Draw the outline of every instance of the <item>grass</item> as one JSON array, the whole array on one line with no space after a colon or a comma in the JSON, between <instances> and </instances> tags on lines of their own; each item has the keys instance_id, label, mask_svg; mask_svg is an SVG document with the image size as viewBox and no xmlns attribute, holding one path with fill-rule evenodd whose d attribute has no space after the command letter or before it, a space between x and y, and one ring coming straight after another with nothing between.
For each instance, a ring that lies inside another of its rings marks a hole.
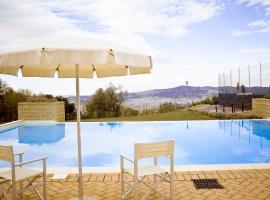
<instances>
[{"instance_id":1,"label":"grass","mask_svg":"<svg viewBox=\"0 0 270 200\"><path fill-rule=\"evenodd\" d=\"M259 117L253 114L252 111L245 111L241 113L216 113L206 112L202 112L202 114L212 117L214 117L214 118L223 120L230 119L261 119L261 117Z\"/></svg>"},{"instance_id":2,"label":"grass","mask_svg":"<svg viewBox=\"0 0 270 200\"><path fill-rule=\"evenodd\" d=\"M211 120L216 119L216 118L202 114L202 113L196 111L186 110L188 109L185 109L181 110L172 112L164 113L160 113L145 115L134 116L128 117L107 118L102 118L86 119L81 120L87 122L107 121L169 121L188 120Z\"/></svg>"}]
</instances>

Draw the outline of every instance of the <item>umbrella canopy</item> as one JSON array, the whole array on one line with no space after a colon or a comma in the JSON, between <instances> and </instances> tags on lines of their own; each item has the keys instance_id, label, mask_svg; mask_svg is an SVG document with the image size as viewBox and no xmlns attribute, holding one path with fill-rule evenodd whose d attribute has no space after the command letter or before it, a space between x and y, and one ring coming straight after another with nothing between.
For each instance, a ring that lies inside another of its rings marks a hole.
<instances>
[{"instance_id":1,"label":"umbrella canopy","mask_svg":"<svg viewBox=\"0 0 270 200\"><path fill-rule=\"evenodd\" d=\"M94 71L98 78L104 77L132 75L149 73L152 67L151 58L150 56L143 55L122 46L112 43L99 40L90 39L56 38L58 39L53 39L43 42L34 42L30 44L19 47L15 49L6 51L3 53L0 52L0 74L5 74L17 76L20 68L24 77L54 77L57 70L59 78L76 78L75 68L75 64L80 64L79 74L79 78L92 78Z\"/></svg>"},{"instance_id":2,"label":"umbrella canopy","mask_svg":"<svg viewBox=\"0 0 270 200\"><path fill-rule=\"evenodd\" d=\"M79 199L83 199L82 165L80 125L80 108L79 78L93 78L94 72L98 78L104 77L132 75L143 74L150 73L152 66L152 61L150 56L144 55L117 44L89 38L60 38L55 38L40 42L31 41L30 44L23 45L14 49L7 50L4 52L0 52L0 74L4 74L17 76L20 69L23 77L55 77L57 71L58 78L76 78L76 96L77 118L78 167L79 171L79 182L78 186L79 194Z\"/></svg>"}]
</instances>

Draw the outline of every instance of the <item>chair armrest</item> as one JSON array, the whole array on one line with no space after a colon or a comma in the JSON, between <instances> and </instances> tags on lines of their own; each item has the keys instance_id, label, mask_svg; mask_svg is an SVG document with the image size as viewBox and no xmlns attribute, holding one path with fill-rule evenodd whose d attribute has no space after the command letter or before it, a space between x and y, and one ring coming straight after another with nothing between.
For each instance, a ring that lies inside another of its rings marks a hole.
<instances>
[{"instance_id":1,"label":"chair armrest","mask_svg":"<svg viewBox=\"0 0 270 200\"><path fill-rule=\"evenodd\" d=\"M41 158L40 158L32 160L19 163L15 164L15 168L16 167L28 164L36 162L41 161L45 162L46 161L48 157L43 157Z\"/></svg>"},{"instance_id":2,"label":"chair armrest","mask_svg":"<svg viewBox=\"0 0 270 200\"><path fill-rule=\"evenodd\" d=\"M23 162L23 158L24 152L19 152L15 154L14 153L14 157L18 157L17 156L19 157L19 162L22 163Z\"/></svg>"},{"instance_id":3,"label":"chair armrest","mask_svg":"<svg viewBox=\"0 0 270 200\"><path fill-rule=\"evenodd\" d=\"M121 155L120 156L121 159L129 161L129 162L133 163L135 162L131 159L125 156Z\"/></svg>"},{"instance_id":4,"label":"chair armrest","mask_svg":"<svg viewBox=\"0 0 270 200\"><path fill-rule=\"evenodd\" d=\"M15 154L14 153L14 158L16 156L23 155L25 153L23 152L19 152Z\"/></svg>"}]
</instances>

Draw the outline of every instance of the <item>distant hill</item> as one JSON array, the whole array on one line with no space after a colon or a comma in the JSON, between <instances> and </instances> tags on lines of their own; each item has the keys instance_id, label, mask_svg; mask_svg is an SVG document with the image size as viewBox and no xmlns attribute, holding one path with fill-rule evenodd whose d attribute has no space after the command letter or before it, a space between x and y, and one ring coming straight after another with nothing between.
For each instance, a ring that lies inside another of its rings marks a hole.
<instances>
[{"instance_id":1,"label":"distant hill","mask_svg":"<svg viewBox=\"0 0 270 200\"><path fill-rule=\"evenodd\" d=\"M210 97L218 95L218 88L216 87L205 86L203 87L181 86L180 86L172 88L162 89L151 90L133 93L129 93L127 100L125 104L136 108L140 108L153 107L157 106L162 103L167 102L171 102L181 104L187 104L192 102L201 100L207 97Z\"/></svg>"},{"instance_id":2,"label":"distant hill","mask_svg":"<svg viewBox=\"0 0 270 200\"><path fill-rule=\"evenodd\" d=\"M216 87L207 86L201 87L183 86L179 86L177 87L164 89L146 90L148 91L135 92L129 93L127 99L125 103L126 105L131 106L137 108L152 107L157 106L161 103L166 102L172 102L181 104L185 104L190 103L193 101L197 101L207 97L216 96L218 93L218 88ZM89 96L81 96L81 105L82 105L92 97ZM76 100L75 96L68 96L69 101L71 102L75 102Z\"/></svg>"},{"instance_id":3,"label":"distant hill","mask_svg":"<svg viewBox=\"0 0 270 200\"><path fill-rule=\"evenodd\" d=\"M201 98L206 96L210 96L217 95L218 93L218 88L216 87L205 86L203 87L181 86L178 86L178 87L163 89L159 89L144 91L132 93L129 93L128 98L129 99L133 99L146 97L150 97L169 98L187 98L185 97L191 98L189 97Z\"/></svg>"}]
</instances>

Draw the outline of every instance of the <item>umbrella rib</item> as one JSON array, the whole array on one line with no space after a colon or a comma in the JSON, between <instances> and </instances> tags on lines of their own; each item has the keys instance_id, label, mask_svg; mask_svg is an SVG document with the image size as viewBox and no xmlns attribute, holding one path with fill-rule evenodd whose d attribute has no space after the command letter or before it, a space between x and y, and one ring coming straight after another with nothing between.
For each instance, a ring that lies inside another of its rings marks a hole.
<instances>
[{"instance_id":1,"label":"umbrella rib","mask_svg":"<svg viewBox=\"0 0 270 200\"><path fill-rule=\"evenodd\" d=\"M96 70L94 66L94 64L92 64L93 70L93 71L97 71Z\"/></svg>"},{"instance_id":2,"label":"umbrella rib","mask_svg":"<svg viewBox=\"0 0 270 200\"><path fill-rule=\"evenodd\" d=\"M113 50L111 48L108 53L112 56L114 57Z\"/></svg>"},{"instance_id":3,"label":"umbrella rib","mask_svg":"<svg viewBox=\"0 0 270 200\"><path fill-rule=\"evenodd\" d=\"M56 69L56 71L59 71L60 64L59 63Z\"/></svg>"}]
</instances>

